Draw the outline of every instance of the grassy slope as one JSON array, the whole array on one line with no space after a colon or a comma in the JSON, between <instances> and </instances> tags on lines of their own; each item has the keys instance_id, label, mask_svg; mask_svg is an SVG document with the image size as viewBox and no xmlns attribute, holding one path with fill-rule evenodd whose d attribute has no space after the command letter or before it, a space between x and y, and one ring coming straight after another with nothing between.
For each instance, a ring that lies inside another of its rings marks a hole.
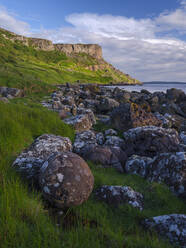
<instances>
[{"instance_id":1,"label":"grassy slope","mask_svg":"<svg viewBox=\"0 0 186 248\"><path fill-rule=\"evenodd\" d=\"M131 83L133 80L129 77L124 74L120 75L111 68L106 72L105 70L99 70L94 72L85 68L90 65L94 65L98 63L98 61L92 57L85 54L80 54L76 56L72 57L67 57L64 53L60 53L56 51L48 51L50 52L36 50L32 47L28 47L21 44L19 41L13 42L4 37L5 34L8 38L11 34L5 31L0 30L0 85L5 86L22 88L28 91L37 92L50 90L52 85L58 84L66 82L74 82L78 80L82 83L86 82L99 83L121 82L122 81Z\"/></svg>"}]
</instances>

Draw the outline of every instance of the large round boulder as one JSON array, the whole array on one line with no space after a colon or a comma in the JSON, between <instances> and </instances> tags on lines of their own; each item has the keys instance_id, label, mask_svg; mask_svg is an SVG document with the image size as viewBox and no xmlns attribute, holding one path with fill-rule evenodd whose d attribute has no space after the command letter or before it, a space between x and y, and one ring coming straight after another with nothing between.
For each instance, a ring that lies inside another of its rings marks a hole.
<instances>
[{"instance_id":1,"label":"large round boulder","mask_svg":"<svg viewBox=\"0 0 186 248\"><path fill-rule=\"evenodd\" d=\"M83 202L87 200L93 189L94 182L94 178L86 162L78 155L71 152L61 152L63 153L58 153L50 157L43 165L40 172L40 184L43 194L44 198L50 202L53 205L59 208L66 208L82 204Z\"/></svg>"},{"instance_id":2,"label":"large round boulder","mask_svg":"<svg viewBox=\"0 0 186 248\"><path fill-rule=\"evenodd\" d=\"M180 143L179 136L176 130L172 129L165 129L160 127L150 126L146 126L144 127L139 127L131 129L126 132L123 133L124 140L125 144L123 148L128 155L129 156L136 154L135 155L151 157L153 157L160 153L169 152L176 152L180 151Z\"/></svg>"}]
</instances>

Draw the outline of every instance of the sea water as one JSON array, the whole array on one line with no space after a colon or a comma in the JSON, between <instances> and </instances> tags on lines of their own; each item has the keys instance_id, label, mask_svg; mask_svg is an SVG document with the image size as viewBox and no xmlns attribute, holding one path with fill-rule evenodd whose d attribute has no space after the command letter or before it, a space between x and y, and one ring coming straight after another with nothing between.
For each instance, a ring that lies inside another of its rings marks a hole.
<instances>
[{"instance_id":1,"label":"sea water","mask_svg":"<svg viewBox=\"0 0 186 248\"><path fill-rule=\"evenodd\" d=\"M174 88L183 90L186 94L186 83L164 83L160 82L162 83L145 83L142 85L133 85L126 86L128 85L122 86L116 86L123 89L124 89L128 91L136 91L140 92L143 89L147 90L152 93L158 91L162 92L166 92L168 88L169 89ZM117 87L115 86L108 86L111 87Z\"/></svg>"}]
</instances>

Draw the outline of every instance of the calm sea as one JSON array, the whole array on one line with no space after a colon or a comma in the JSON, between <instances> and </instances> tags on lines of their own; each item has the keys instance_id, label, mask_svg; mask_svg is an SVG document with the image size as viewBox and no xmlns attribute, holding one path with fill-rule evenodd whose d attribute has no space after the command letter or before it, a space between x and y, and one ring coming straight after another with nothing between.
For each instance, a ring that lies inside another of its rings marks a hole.
<instances>
[{"instance_id":1,"label":"calm sea","mask_svg":"<svg viewBox=\"0 0 186 248\"><path fill-rule=\"evenodd\" d=\"M136 85L132 86L120 86L118 87L126 90L129 91L142 91L140 90L145 89L153 93L153 92L157 91L161 91L166 92L167 88L168 89L174 88L181 89L186 93L186 83L145 83L141 86ZM113 87L115 86L111 86L109 87Z\"/></svg>"}]
</instances>

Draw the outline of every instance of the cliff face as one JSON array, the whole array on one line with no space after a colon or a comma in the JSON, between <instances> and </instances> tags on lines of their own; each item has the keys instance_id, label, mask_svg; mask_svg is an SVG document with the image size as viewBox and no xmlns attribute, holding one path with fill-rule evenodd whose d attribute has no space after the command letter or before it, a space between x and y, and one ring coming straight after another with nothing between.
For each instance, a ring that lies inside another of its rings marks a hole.
<instances>
[{"instance_id":1,"label":"cliff face","mask_svg":"<svg viewBox=\"0 0 186 248\"><path fill-rule=\"evenodd\" d=\"M102 49L99 45L95 44L55 44L54 46L56 50L63 52L67 54L80 53L84 53L88 54L93 57L97 59L102 59Z\"/></svg>"},{"instance_id":2,"label":"cliff face","mask_svg":"<svg viewBox=\"0 0 186 248\"><path fill-rule=\"evenodd\" d=\"M46 39L34 38L30 38L20 35L18 35L12 32L10 32L0 28L1 31L4 31L4 37L13 41L19 41L23 43L24 45L29 46L29 45L34 47L34 48L46 51L52 51L57 50L57 51L66 53L68 55L72 54L85 53L97 59L102 59L102 49L99 45L95 44L53 44L52 41Z\"/></svg>"}]
</instances>

